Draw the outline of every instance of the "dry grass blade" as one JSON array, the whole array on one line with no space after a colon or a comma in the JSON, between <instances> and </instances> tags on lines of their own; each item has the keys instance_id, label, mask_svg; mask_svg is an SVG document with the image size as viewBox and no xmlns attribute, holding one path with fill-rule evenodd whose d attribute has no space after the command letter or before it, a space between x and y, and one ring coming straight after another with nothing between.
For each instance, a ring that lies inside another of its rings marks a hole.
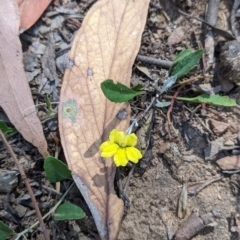
<instances>
[{"instance_id":1,"label":"dry grass blade","mask_svg":"<svg viewBox=\"0 0 240 240\"><path fill-rule=\"evenodd\" d=\"M22 61L22 47L18 36L19 18L17 5L14 0L8 1L0 0L0 86L1 84L0 93L0 105L4 110L12 123L27 141L31 142L34 146L38 147L39 151L44 157L47 156L47 144L45 139L40 121L33 107L34 105L28 83L25 74Z\"/></svg>"},{"instance_id":2,"label":"dry grass blade","mask_svg":"<svg viewBox=\"0 0 240 240\"><path fill-rule=\"evenodd\" d=\"M114 185L115 167L111 160L102 161L99 152L99 145L108 138L109 132L114 128L122 129L126 130L129 124L129 117L121 121L116 118L116 115L121 108L126 108L129 116L129 107L125 104L115 104L107 100L100 89L100 83L106 79L111 79L130 86L131 69L140 46L141 37L144 27L147 15L149 0L136 1L122 0L100 0L92 7L85 18L81 28L75 37L70 56L73 65L71 69L67 69L65 73L63 85L61 91L61 97L59 108L59 128L65 155L69 166L73 173L74 180L88 204L95 220L101 239L116 239L118 234L123 212L123 201L117 197L114 190Z\"/></svg>"}]
</instances>

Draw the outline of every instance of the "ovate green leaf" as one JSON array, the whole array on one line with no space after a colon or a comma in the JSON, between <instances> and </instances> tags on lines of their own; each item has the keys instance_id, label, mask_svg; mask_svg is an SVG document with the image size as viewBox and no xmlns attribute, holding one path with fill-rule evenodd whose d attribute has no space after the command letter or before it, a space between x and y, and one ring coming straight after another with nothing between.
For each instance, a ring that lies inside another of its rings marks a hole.
<instances>
[{"instance_id":1,"label":"ovate green leaf","mask_svg":"<svg viewBox=\"0 0 240 240\"><path fill-rule=\"evenodd\" d=\"M4 240L11 236L12 235L13 235L16 233L1 221L0 222L0 240Z\"/></svg>"},{"instance_id":2,"label":"ovate green leaf","mask_svg":"<svg viewBox=\"0 0 240 240\"><path fill-rule=\"evenodd\" d=\"M169 71L171 76L175 76L176 74L177 78L179 78L185 75L191 70L192 70L194 66L198 63L202 56L203 52L203 50L202 49L196 50L186 49L179 53L178 55L173 62L173 63Z\"/></svg>"},{"instance_id":3,"label":"ovate green leaf","mask_svg":"<svg viewBox=\"0 0 240 240\"><path fill-rule=\"evenodd\" d=\"M46 173L46 178L52 183L59 182L65 179L71 178L71 172L68 168L66 164L65 164L59 160L51 156L49 156L45 159L44 164L44 169Z\"/></svg>"},{"instance_id":4,"label":"ovate green leaf","mask_svg":"<svg viewBox=\"0 0 240 240\"><path fill-rule=\"evenodd\" d=\"M118 103L125 102L127 102L132 99L136 96L146 93L143 91L135 91L124 85L118 82L115 84L112 79L108 79L101 83L101 88L104 94L110 101Z\"/></svg>"},{"instance_id":5,"label":"ovate green leaf","mask_svg":"<svg viewBox=\"0 0 240 240\"><path fill-rule=\"evenodd\" d=\"M227 96L213 95L212 95L203 94L193 98L179 97L175 98L178 100L181 100L186 101L200 103L204 103L212 105L228 107L232 107L237 106L235 99L232 99Z\"/></svg>"},{"instance_id":6,"label":"ovate green leaf","mask_svg":"<svg viewBox=\"0 0 240 240\"><path fill-rule=\"evenodd\" d=\"M81 219L85 217L86 216L82 209L79 207L75 205L70 203L71 202L66 202L57 208L56 213L55 211L54 216L57 221L64 220L68 220Z\"/></svg>"}]
</instances>

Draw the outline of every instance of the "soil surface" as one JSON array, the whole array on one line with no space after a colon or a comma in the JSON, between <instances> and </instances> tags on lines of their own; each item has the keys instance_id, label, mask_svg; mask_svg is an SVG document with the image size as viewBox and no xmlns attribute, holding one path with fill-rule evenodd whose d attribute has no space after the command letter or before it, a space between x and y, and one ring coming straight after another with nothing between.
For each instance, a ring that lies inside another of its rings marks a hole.
<instances>
[{"instance_id":1,"label":"soil surface","mask_svg":"<svg viewBox=\"0 0 240 240\"><path fill-rule=\"evenodd\" d=\"M238 218L240 195L240 173L224 172L216 165L216 160L226 156L239 155L240 141L240 111L237 107L228 108L184 102L175 100L169 120L167 113L170 107L150 109L136 131L140 141L139 146L145 153L144 157L135 168L126 193L132 205L126 210L118 240L128 240L173 239L177 230L180 237L175 235L176 240L186 239L205 240L211 239L230 240L239 239L240 225ZM178 11L179 9L195 17L205 19L207 0L165 1L151 0L148 17L139 54L147 57L172 61L181 50L188 48L197 49L205 45L206 58L187 75L186 79L205 74L205 77L184 86L178 96L191 97L204 93L216 93L234 98L240 105L240 91L236 78L231 82L220 75L229 76L234 70L218 66L225 66L221 47L230 41L226 34L232 34L230 18L233 1L221 1L218 11L216 26L227 33L219 34L216 30L212 46L206 39L206 32L210 31L203 22L191 17L187 17ZM36 105L43 102L47 95L52 102L58 102L66 57L75 33L79 28L88 10L95 1L86 1L56 0L51 4L38 22L30 29L20 36L23 48L25 69ZM46 214L56 202L59 196L44 175L42 158L34 147L17 134L8 139L29 179L42 212ZM21 232L36 221L36 216L28 193L23 183L13 176L14 181L12 189L0 194L0 219L17 232ZM66 199L83 208L87 215L83 220L58 222L49 216L45 221L52 234L52 239L96 239L96 228L91 214L78 189L74 187ZM133 117L143 112L149 105L156 93L155 85L162 86L163 82L168 76L168 68L141 61L137 58L134 65L131 82L133 86L142 84L147 93L131 102ZM46 107L39 107L38 111L43 124L51 155L57 155L64 162L64 156L58 143L59 137L56 113L52 112L52 116L47 115ZM5 170L16 170L14 164L2 143L0 143L0 169ZM37 229L25 235L26 239L43 239L42 234ZM63 181L60 192L64 194L71 181ZM125 181L132 166L120 170ZM167 96L173 96L178 88L176 87L167 92ZM11 124L1 109L0 118ZM193 232L194 238L182 238L183 231L187 237ZM237 18L234 24L238 27ZM52 107L57 110L56 104ZM204 218L209 215L208 221ZM213 61L210 56L212 51Z\"/></svg>"}]
</instances>

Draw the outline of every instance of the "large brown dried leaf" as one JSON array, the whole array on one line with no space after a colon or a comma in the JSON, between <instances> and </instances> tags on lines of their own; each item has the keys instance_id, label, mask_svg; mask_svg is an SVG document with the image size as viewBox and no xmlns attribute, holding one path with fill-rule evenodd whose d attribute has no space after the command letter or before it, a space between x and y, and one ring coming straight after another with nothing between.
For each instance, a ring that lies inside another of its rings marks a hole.
<instances>
[{"instance_id":1,"label":"large brown dried leaf","mask_svg":"<svg viewBox=\"0 0 240 240\"><path fill-rule=\"evenodd\" d=\"M114 190L114 185L115 167L110 159L105 160L101 159L99 152L99 145L108 138L109 132L114 128L122 129L126 130L129 124L129 118L121 121L116 118L118 111L124 107L127 109L129 117L129 109L127 104L115 104L107 100L100 89L101 82L109 78L130 86L131 69L140 45L141 35L145 24L148 8L149 0L136 1L128 0L100 0L92 7L85 18L81 28L75 37L70 55L73 64L72 68L66 70L61 91L61 99L59 107L59 128L65 155L69 166L72 171L74 179L77 185L89 206L92 213L100 235L101 239L105 239L112 240L117 238L123 213L123 201L117 197Z\"/></svg>"},{"instance_id":2,"label":"large brown dried leaf","mask_svg":"<svg viewBox=\"0 0 240 240\"><path fill-rule=\"evenodd\" d=\"M25 139L30 142L39 149L40 152L44 157L47 156L47 145L39 118L37 117L29 86L25 74L22 61L22 47L18 36L19 18L17 5L14 0L4 1L6 0L0 0L0 105L4 110L12 123Z\"/></svg>"},{"instance_id":3,"label":"large brown dried leaf","mask_svg":"<svg viewBox=\"0 0 240 240\"><path fill-rule=\"evenodd\" d=\"M51 0L17 0L18 5L19 9L20 17L20 27L19 25L20 32L22 32L26 30L32 26L39 18L43 13L44 11L48 6L51 2Z\"/></svg>"}]
</instances>

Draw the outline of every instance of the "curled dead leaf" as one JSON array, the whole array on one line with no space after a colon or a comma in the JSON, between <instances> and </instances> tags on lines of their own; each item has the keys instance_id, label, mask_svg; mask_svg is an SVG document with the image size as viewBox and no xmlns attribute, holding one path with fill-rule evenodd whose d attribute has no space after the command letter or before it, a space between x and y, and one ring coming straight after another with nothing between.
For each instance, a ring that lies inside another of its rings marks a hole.
<instances>
[{"instance_id":1,"label":"curled dead leaf","mask_svg":"<svg viewBox=\"0 0 240 240\"><path fill-rule=\"evenodd\" d=\"M74 64L71 69L66 69L63 84L61 91L59 110L59 128L64 151L69 167L72 171L74 180L89 206L92 213L100 235L101 239L110 240L117 238L123 213L123 201L116 196L114 189L115 166L110 159L105 160L101 159L99 152L99 147L102 142L108 139L109 132L114 128L126 130L129 125L130 110L128 104L115 104L106 99L101 90L100 83L107 79L112 79L128 86L130 85L131 69L140 46L142 32L145 24L148 8L149 0L138 1L118 0L100 0L90 9L84 20L81 28L75 37L70 55L70 59ZM125 109L128 113L126 118L121 120L116 117L120 109Z\"/></svg>"},{"instance_id":2,"label":"curled dead leaf","mask_svg":"<svg viewBox=\"0 0 240 240\"><path fill-rule=\"evenodd\" d=\"M187 199L188 193L187 188L185 183L184 182L181 193L178 200L178 209L177 214L180 219L184 218L186 214L187 210Z\"/></svg>"},{"instance_id":3,"label":"curled dead leaf","mask_svg":"<svg viewBox=\"0 0 240 240\"><path fill-rule=\"evenodd\" d=\"M38 147L40 153L45 157L48 155L47 148L47 144L43 132L41 123L37 115L28 83L24 70L22 60L23 59L21 42L20 42L18 34L19 21L19 17L16 4L14 0L8 1L0 0L0 52L1 59L0 60L0 105L4 110L8 116L11 122L27 141L31 142L34 146Z\"/></svg>"},{"instance_id":4,"label":"curled dead leaf","mask_svg":"<svg viewBox=\"0 0 240 240\"><path fill-rule=\"evenodd\" d=\"M20 17L20 26L19 24L20 33L21 33L30 28L40 17L51 2L51 0L17 0L18 5L19 9Z\"/></svg>"}]
</instances>

